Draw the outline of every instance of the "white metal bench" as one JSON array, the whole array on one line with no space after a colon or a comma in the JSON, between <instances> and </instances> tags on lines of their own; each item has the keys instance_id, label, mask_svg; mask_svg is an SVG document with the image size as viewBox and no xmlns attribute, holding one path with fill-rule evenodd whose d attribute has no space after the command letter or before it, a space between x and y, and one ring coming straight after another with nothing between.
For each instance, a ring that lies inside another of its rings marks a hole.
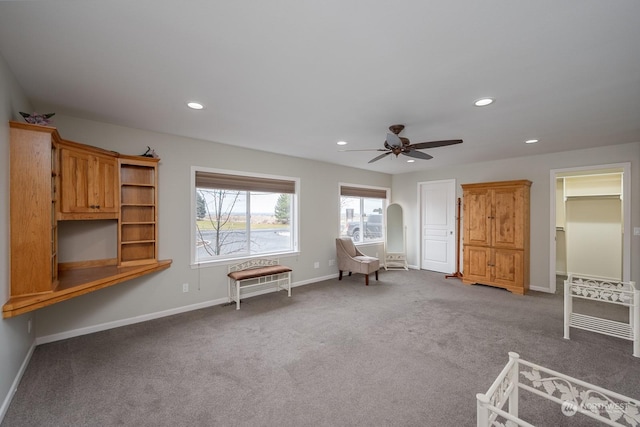
<instances>
[{"instance_id":1,"label":"white metal bench","mask_svg":"<svg viewBox=\"0 0 640 427\"><path fill-rule=\"evenodd\" d=\"M268 259L253 259L237 264L228 266L228 288L229 302L236 301L236 310L240 309L241 290L250 288L263 287L270 285L275 286L277 291L284 289L288 291L288 296L291 297L291 268L279 264L278 260Z\"/></svg>"},{"instance_id":2,"label":"white metal bench","mask_svg":"<svg viewBox=\"0 0 640 427\"><path fill-rule=\"evenodd\" d=\"M633 341L633 356L640 357L640 291L636 287L635 282L627 282L570 274L564 284L564 339L570 339L570 328L572 327ZM625 323L573 312L573 301L576 298L595 301L629 307L629 322Z\"/></svg>"},{"instance_id":3,"label":"white metal bench","mask_svg":"<svg viewBox=\"0 0 640 427\"><path fill-rule=\"evenodd\" d=\"M559 404L561 412L567 416L581 414L611 426L640 426L640 401L624 396L521 359L517 353L510 352L508 363L485 394L480 393L476 394L477 404L477 427L497 426L504 427L513 427L517 426L534 427L518 417L519 390L524 390ZM502 409L508 401L508 412Z\"/></svg>"}]
</instances>

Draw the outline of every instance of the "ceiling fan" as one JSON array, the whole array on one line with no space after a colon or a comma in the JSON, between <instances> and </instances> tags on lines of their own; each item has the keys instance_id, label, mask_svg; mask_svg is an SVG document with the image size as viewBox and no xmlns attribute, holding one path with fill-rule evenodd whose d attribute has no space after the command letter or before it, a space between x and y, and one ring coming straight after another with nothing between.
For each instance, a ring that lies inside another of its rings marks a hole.
<instances>
[{"instance_id":1,"label":"ceiling fan","mask_svg":"<svg viewBox=\"0 0 640 427\"><path fill-rule=\"evenodd\" d=\"M388 133L384 146L386 148L362 150L342 150L345 151L384 151L384 153L370 160L368 163L372 163L385 157L393 153L396 157L401 154L414 158L427 160L434 157L417 150L440 147L462 143L462 140L448 140L434 141L411 144L408 138L398 136L400 132L404 129L404 125L399 124L389 126L389 130L393 133Z\"/></svg>"}]
</instances>

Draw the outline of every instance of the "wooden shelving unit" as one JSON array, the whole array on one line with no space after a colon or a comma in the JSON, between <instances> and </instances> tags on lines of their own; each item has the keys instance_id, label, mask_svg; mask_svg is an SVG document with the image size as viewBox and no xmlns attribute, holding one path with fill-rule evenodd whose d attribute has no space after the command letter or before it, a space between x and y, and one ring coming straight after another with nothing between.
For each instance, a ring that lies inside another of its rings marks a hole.
<instances>
[{"instance_id":1,"label":"wooden shelving unit","mask_svg":"<svg viewBox=\"0 0 640 427\"><path fill-rule=\"evenodd\" d=\"M157 222L157 167L158 159L119 158L120 174L120 190L121 212L118 230L119 235L118 258L120 266L135 265L157 262L157 239L158 235Z\"/></svg>"},{"instance_id":2,"label":"wooden shelving unit","mask_svg":"<svg viewBox=\"0 0 640 427\"><path fill-rule=\"evenodd\" d=\"M61 139L55 128L14 122L10 122L10 157L11 296L2 309L3 318L12 317L128 280L168 268L172 260L158 260L158 219L157 212L158 190L158 159L125 155ZM118 220L118 258L82 261L60 264L58 249L58 221L97 220Z\"/></svg>"}]
</instances>

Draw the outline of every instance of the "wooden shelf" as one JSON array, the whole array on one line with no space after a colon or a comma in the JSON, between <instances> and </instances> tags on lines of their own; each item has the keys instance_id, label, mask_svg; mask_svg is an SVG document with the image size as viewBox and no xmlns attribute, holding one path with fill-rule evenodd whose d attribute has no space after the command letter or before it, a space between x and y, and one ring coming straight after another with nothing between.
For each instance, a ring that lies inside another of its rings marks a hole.
<instances>
[{"instance_id":1,"label":"wooden shelf","mask_svg":"<svg viewBox=\"0 0 640 427\"><path fill-rule=\"evenodd\" d=\"M88 293L148 274L164 270L170 267L172 260L161 260L156 263L124 267L119 267L113 262L109 265L85 268L59 269L59 282L55 290L50 292L27 296L13 297L3 306L3 318L9 318Z\"/></svg>"}]
</instances>

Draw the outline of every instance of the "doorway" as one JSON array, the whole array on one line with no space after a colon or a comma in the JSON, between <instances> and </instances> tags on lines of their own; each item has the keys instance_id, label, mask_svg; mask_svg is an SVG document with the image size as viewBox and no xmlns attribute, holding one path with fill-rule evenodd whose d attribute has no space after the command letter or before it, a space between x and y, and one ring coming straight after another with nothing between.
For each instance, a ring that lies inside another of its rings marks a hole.
<instances>
[{"instance_id":1,"label":"doorway","mask_svg":"<svg viewBox=\"0 0 640 427\"><path fill-rule=\"evenodd\" d=\"M613 164L551 170L551 180L550 263L550 292L556 293L557 276L570 272L603 277L626 281L630 280L630 163Z\"/></svg>"},{"instance_id":2,"label":"doorway","mask_svg":"<svg viewBox=\"0 0 640 427\"><path fill-rule=\"evenodd\" d=\"M426 182L418 183L420 206L420 228L421 232L420 247L420 268L428 270L449 274L455 271L456 244L455 223L456 219L455 204L456 187L455 179Z\"/></svg>"}]
</instances>

